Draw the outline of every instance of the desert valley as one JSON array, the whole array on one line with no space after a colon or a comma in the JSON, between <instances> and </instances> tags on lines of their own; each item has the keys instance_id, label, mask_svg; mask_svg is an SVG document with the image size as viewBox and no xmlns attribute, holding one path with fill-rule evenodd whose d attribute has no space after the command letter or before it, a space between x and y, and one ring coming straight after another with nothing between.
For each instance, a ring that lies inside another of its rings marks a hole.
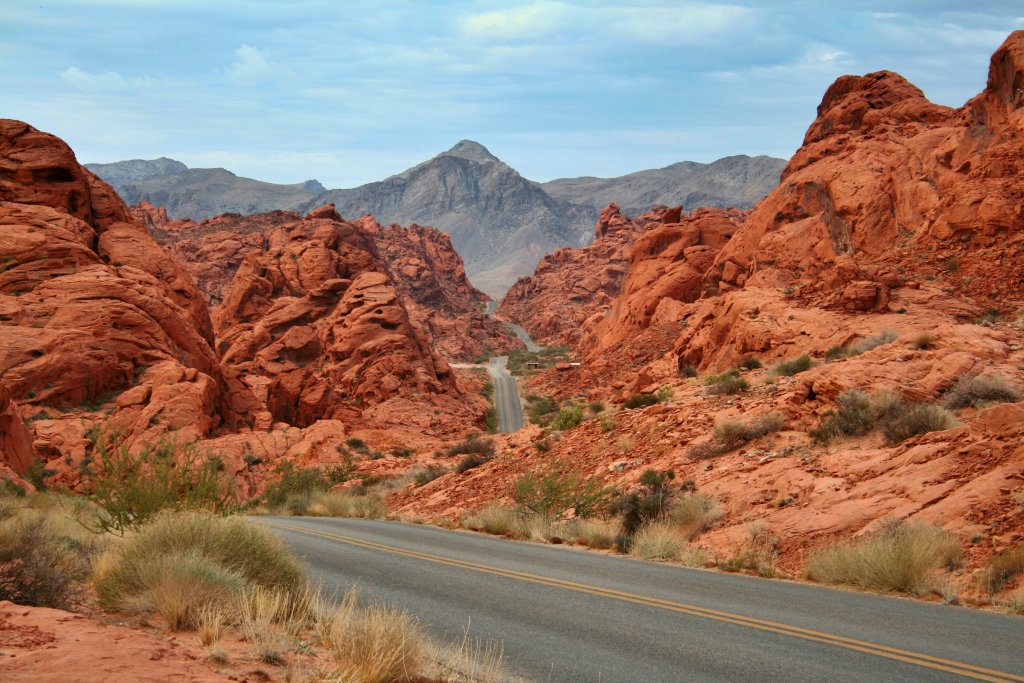
<instances>
[{"instance_id":1,"label":"desert valley","mask_svg":"<svg viewBox=\"0 0 1024 683\"><path fill-rule=\"evenodd\" d=\"M289 623L283 607L260 618L251 587L309 591L297 576L261 583L226 550L219 579L197 571L170 601L168 578L139 570L138 564L185 566L201 552L144 545L159 525L288 523L282 516L366 518L480 532L576 552L904 596L963 612L1024 614L1024 31L1013 31L992 56L985 89L958 109L935 104L905 78L889 70L839 78L824 93L797 152L786 162L762 156L674 166L616 178L531 181L469 140L397 176L353 189L276 185L164 160L82 165L66 142L23 121L0 120L0 599L0 655L0 680L53 680L81 665L83 680L227 680L501 680L499 657L482 645L453 659L412 653L364 676L347 638L354 616ZM493 357L515 377L525 427L514 430L499 422ZM247 595L243 618L210 617L211 606L231 605ZM1024 660L1015 667L963 674L1021 681ZM86 653L122 642L120 657L94 662ZM262 649L253 624L262 619L278 640ZM541 350L530 352L506 322L523 327ZM63 575L40 587L45 568Z\"/></svg>"}]
</instances>

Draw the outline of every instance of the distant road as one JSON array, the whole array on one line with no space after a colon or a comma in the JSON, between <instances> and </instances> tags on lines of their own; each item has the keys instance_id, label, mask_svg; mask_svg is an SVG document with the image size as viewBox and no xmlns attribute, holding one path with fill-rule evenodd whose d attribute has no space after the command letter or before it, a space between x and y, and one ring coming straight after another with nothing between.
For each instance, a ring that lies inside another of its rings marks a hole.
<instances>
[{"instance_id":1,"label":"distant road","mask_svg":"<svg viewBox=\"0 0 1024 683\"><path fill-rule=\"evenodd\" d=\"M503 643L506 663L513 672L534 681L638 681L1024 681L1024 618L902 599L653 563L547 545L513 542L482 535L393 522L318 518L252 518L273 527L306 560L311 572L328 590L353 586L416 614L434 635L458 640L467 626L470 637L490 637Z\"/></svg>"},{"instance_id":2,"label":"distant road","mask_svg":"<svg viewBox=\"0 0 1024 683\"><path fill-rule=\"evenodd\" d=\"M502 321L502 324L511 329L526 346L529 352L538 352L542 348L533 342L525 329L518 325Z\"/></svg>"},{"instance_id":3,"label":"distant road","mask_svg":"<svg viewBox=\"0 0 1024 683\"><path fill-rule=\"evenodd\" d=\"M515 379L508 373L506 368L507 356L490 357L487 371L491 378L495 389L494 404L498 413L499 429L500 433L514 433L523 428L523 419L522 408Z\"/></svg>"}]
</instances>

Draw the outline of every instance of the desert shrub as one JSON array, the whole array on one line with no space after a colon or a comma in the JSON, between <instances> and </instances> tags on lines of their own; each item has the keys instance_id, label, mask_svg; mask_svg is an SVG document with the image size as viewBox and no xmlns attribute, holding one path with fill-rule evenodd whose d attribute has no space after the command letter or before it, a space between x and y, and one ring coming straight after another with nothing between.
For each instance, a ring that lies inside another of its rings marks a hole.
<instances>
[{"instance_id":1,"label":"desert shrub","mask_svg":"<svg viewBox=\"0 0 1024 683\"><path fill-rule=\"evenodd\" d=\"M155 515L165 509L177 510L200 509L222 512L234 509L235 503L230 481L221 470L222 465L214 459L201 458L193 444L178 448L173 441L162 440L154 447L146 447L135 456L125 447L110 448L102 439L96 443L96 469L88 478L92 499L99 508L89 524L95 531L120 533L145 523Z\"/></svg>"},{"instance_id":2,"label":"desert shrub","mask_svg":"<svg viewBox=\"0 0 1024 683\"><path fill-rule=\"evenodd\" d=\"M545 453L550 450L550 442L545 439L540 439L533 442L534 447L536 448L538 452Z\"/></svg>"},{"instance_id":3,"label":"desert shrub","mask_svg":"<svg viewBox=\"0 0 1024 683\"><path fill-rule=\"evenodd\" d=\"M1015 402L1021 400L1021 394L1007 383L1000 374L982 375L970 373L961 376L948 388L945 395L944 404L947 408L956 409L968 406L980 407L986 403L996 403Z\"/></svg>"},{"instance_id":4,"label":"desert shrub","mask_svg":"<svg viewBox=\"0 0 1024 683\"><path fill-rule=\"evenodd\" d=\"M528 471L515 480L512 486L511 495L521 515L538 515L547 520L560 519L572 511L575 517L584 518L595 516L606 507L613 494L612 490L604 486L595 478L586 478L575 472L562 472L562 467L557 463L545 471Z\"/></svg>"},{"instance_id":5,"label":"desert shrub","mask_svg":"<svg viewBox=\"0 0 1024 683\"><path fill-rule=\"evenodd\" d=\"M791 376L810 369L814 364L809 355L804 355L797 358L780 361L771 369L771 374L775 376Z\"/></svg>"},{"instance_id":6,"label":"desert shrub","mask_svg":"<svg viewBox=\"0 0 1024 683\"><path fill-rule=\"evenodd\" d=\"M499 419L497 410L493 405L487 409L485 416L486 433L492 434L497 433L499 426Z\"/></svg>"},{"instance_id":7,"label":"desert shrub","mask_svg":"<svg viewBox=\"0 0 1024 683\"><path fill-rule=\"evenodd\" d=\"M747 370L759 369L763 367L762 361L758 358L754 356L744 356L737 367Z\"/></svg>"},{"instance_id":8,"label":"desert shrub","mask_svg":"<svg viewBox=\"0 0 1024 683\"><path fill-rule=\"evenodd\" d=\"M1024 572L1024 543L1005 550L991 558L988 567L978 574L979 587L984 590L990 595L1000 592L1012 578Z\"/></svg>"},{"instance_id":9,"label":"desert shrub","mask_svg":"<svg viewBox=\"0 0 1024 683\"><path fill-rule=\"evenodd\" d=\"M706 375L703 379L703 384L706 386L711 386L720 382L725 379L730 377L735 378L739 376L739 370L735 368L721 373Z\"/></svg>"},{"instance_id":10,"label":"desert shrub","mask_svg":"<svg viewBox=\"0 0 1024 683\"><path fill-rule=\"evenodd\" d=\"M188 557L197 566L200 561L222 568L222 578L229 573L238 576L246 587L260 586L291 591L298 590L302 582L302 570L277 537L240 517L224 517L196 511L178 512L165 511L111 548L98 561L93 577L93 583L100 605L107 608L132 610L146 604L147 596L162 576L152 571L151 567L172 565L175 560Z\"/></svg>"},{"instance_id":11,"label":"desert shrub","mask_svg":"<svg viewBox=\"0 0 1024 683\"><path fill-rule=\"evenodd\" d=\"M674 395L674 390L670 385L665 385L659 389L656 395L658 402L662 403L670 400Z\"/></svg>"},{"instance_id":12,"label":"desert shrub","mask_svg":"<svg viewBox=\"0 0 1024 683\"><path fill-rule=\"evenodd\" d=\"M621 533L624 538L618 545L628 550L632 538L641 528L666 515L672 500L681 488L674 484L675 473L672 469L661 473L649 468L642 473L637 490L621 494L610 502L608 509L609 513L621 516Z\"/></svg>"},{"instance_id":13,"label":"desert shrub","mask_svg":"<svg viewBox=\"0 0 1024 683\"><path fill-rule=\"evenodd\" d=\"M449 472L448 468L437 465L432 465L425 468L416 470L413 475L414 482L417 487L423 486Z\"/></svg>"},{"instance_id":14,"label":"desert shrub","mask_svg":"<svg viewBox=\"0 0 1024 683\"><path fill-rule=\"evenodd\" d=\"M465 456L456 468L457 472L461 473L493 458L495 451L495 446L493 441L489 439L482 439L475 435L471 435L467 438L455 443L444 452L449 457L460 455ZM467 466L463 468L463 461Z\"/></svg>"},{"instance_id":15,"label":"desert shrub","mask_svg":"<svg viewBox=\"0 0 1024 683\"><path fill-rule=\"evenodd\" d=\"M405 458L409 458L416 454L415 449L403 447L394 447L391 451L391 455L394 457Z\"/></svg>"},{"instance_id":16,"label":"desert shrub","mask_svg":"<svg viewBox=\"0 0 1024 683\"><path fill-rule=\"evenodd\" d=\"M939 431L951 428L957 424L955 417L946 409L936 404L926 403L927 404L907 405L904 410L892 414L885 423L883 429L886 440L891 444L897 444L914 436L934 431Z\"/></svg>"},{"instance_id":17,"label":"desert shrub","mask_svg":"<svg viewBox=\"0 0 1024 683\"><path fill-rule=\"evenodd\" d=\"M688 540L709 529L723 516L724 512L720 502L714 497L695 492L677 497L672 506L670 516L672 523L684 532Z\"/></svg>"},{"instance_id":18,"label":"desert shrub","mask_svg":"<svg viewBox=\"0 0 1024 683\"><path fill-rule=\"evenodd\" d=\"M159 555L144 563L138 568L139 580L146 588L121 607L131 612L144 613L158 612L166 621L169 629L174 630L197 627L204 612L213 609L225 609L245 586L245 581L239 574L196 552L186 551L181 553Z\"/></svg>"},{"instance_id":19,"label":"desert shrub","mask_svg":"<svg viewBox=\"0 0 1024 683\"><path fill-rule=\"evenodd\" d=\"M698 370L696 366L691 364L689 364L681 367L680 366L679 373L682 378L694 378L698 376Z\"/></svg>"},{"instance_id":20,"label":"desert shrub","mask_svg":"<svg viewBox=\"0 0 1024 683\"><path fill-rule=\"evenodd\" d=\"M551 428L557 430L566 430L576 426L581 422L583 415L583 406L571 406L560 410L558 414L550 424Z\"/></svg>"},{"instance_id":21,"label":"desert shrub","mask_svg":"<svg viewBox=\"0 0 1024 683\"><path fill-rule=\"evenodd\" d=\"M34 458L27 469L24 479L30 483L39 491L45 491L47 488L46 480L56 474L57 470L48 469L44 460L38 458Z\"/></svg>"},{"instance_id":22,"label":"desert shrub","mask_svg":"<svg viewBox=\"0 0 1024 683\"><path fill-rule=\"evenodd\" d=\"M95 546L63 533L46 514L34 512L18 514L12 506L0 513L0 600L7 600L25 605L63 609L70 609L78 605L85 597L83 584L90 572L90 559L95 552Z\"/></svg>"},{"instance_id":23,"label":"desert shrub","mask_svg":"<svg viewBox=\"0 0 1024 683\"><path fill-rule=\"evenodd\" d=\"M808 578L821 583L854 585L861 588L883 592L896 591L920 594L931 589L934 571L942 567L955 567L962 559L962 548L958 540L940 527L906 522L898 520L881 524L880 528L860 538L837 543L812 552L806 568Z\"/></svg>"},{"instance_id":24,"label":"desert shrub","mask_svg":"<svg viewBox=\"0 0 1024 683\"><path fill-rule=\"evenodd\" d=\"M274 478L266 483L260 502L273 509L284 507L295 514L303 514L305 507L316 494L324 492L336 485L352 478L354 467L349 459L339 464L308 468L296 468L292 462L282 460L276 466L273 472Z\"/></svg>"},{"instance_id":25,"label":"desert shrub","mask_svg":"<svg viewBox=\"0 0 1024 683\"><path fill-rule=\"evenodd\" d=\"M615 421L613 416L608 415L601 417L599 422L600 426L602 432L609 432L614 430L615 425Z\"/></svg>"},{"instance_id":26,"label":"desert shrub","mask_svg":"<svg viewBox=\"0 0 1024 683\"><path fill-rule=\"evenodd\" d=\"M631 396L624 402L623 406L627 409L634 409L657 404L659 402L658 397L654 394L645 394L635 394Z\"/></svg>"},{"instance_id":27,"label":"desert shrub","mask_svg":"<svg viewBox=\"0 0 1024 683\"><path fill-rule=\"evenodd\" d=\"M714 441L709 444L701 444L690 450L689 457L693 460L697 460L710 458L733 449L742 444L778 430L785 424L785 419L779 412L771 411L750 422L732 418L722 420L716 423L712 431Z\"/></svg>"},{"instance_id":28,"label":"desert shrub","mask_svg":"<svg viewBox=\"0 0 1024 683\"><path fill-rule=\"evenodd\" d=\"M778 538L762 527L756 525L748 528L748 538L741 544L735 547L731 555L718 559L717 564L720 569L730 572L753 570L760 576L772 578L776 575L776 564L778 557Z\"/></svg>"},{"instance_id":29,"label":"desert shrub","mask_svg":"<svg viewBox=\"0 0 1024 683\"><path fill-rule=\"evenodd\" d=\"M605 405L603 401L599 400L592 400L588 406L589 410L592 415L597 415L601 413L605 410Z\"/></svg>"},{"instance_id":30,"label":"desert shrub","mask_svg":"<svg viewBox=\"0 0 1024 683\"><path fill-rule=\"evenodd\" d=\"M857 339L845 345L832 347L826 353L825 357L827 361L856 356L864 353L879 346L893 342L898 338L898 334L892 330L882 330L878 334L868 337Z\"/></svg>"},{"instance_id":31,"label":"desert shrub","mask_svg":"<svg viewBox=\"0 0 1024 683\"><path fill-rule=\"evenodd\" d=\"M729 374L725 374L711 377L717 377L714 382L707 386L706 393L710 395L735 394L749 389L749 382L744 378Z\"/></svg>"},{"instance_id":32,"label":"desert shrub","mask_svg":"<svg viewBox=\"0 0 1024 683\"><path fill-rule=\"evenodd\" d=\"M420 669L424 661L426 638L417 621L406 612L380 603L361 604L355 590L350 590L334 610L323 609L316 625L321 641L337 662L342 680L358 683L381 683L385 681L410 681L423 679Z\"/></svg>"},{"instance_id":33,"label":"desert shrub","mask_svg":"<svg viewBox=\"0 0 1024 683\"><path fill-rule=\"evenodd\" d=\"M363 439L356 437L348 437L345 442L349 447L359 451L363 451L367 449L367 445Z\"/></svg>"},{"instance_id":34,"label":"desert shrub","mask_svg":"<svg viewBox=\"0 0 1024 683\"><path fill-rule=\"evenodd\" d=\"M837 396L837 409L828 413L822 417L817 427L809 431L810 436L817 441L826 442L837 440L844 436L852 436L865 434L873 428L880 418L872 408L869 396L863 391L855 389L842 392Z\"/></svg>"},{"instance_id":35,"label":"desert shrub","mask_svg":"<svg viewBox=\"0 0 1024 683\"><path fill-rule=\"evenodd\" d=\"M560 407L557 401L549 397L541 397L531 402L527 410L528 416L531 423L541 426L548 426Z\"/></svg>"}]
</instances>

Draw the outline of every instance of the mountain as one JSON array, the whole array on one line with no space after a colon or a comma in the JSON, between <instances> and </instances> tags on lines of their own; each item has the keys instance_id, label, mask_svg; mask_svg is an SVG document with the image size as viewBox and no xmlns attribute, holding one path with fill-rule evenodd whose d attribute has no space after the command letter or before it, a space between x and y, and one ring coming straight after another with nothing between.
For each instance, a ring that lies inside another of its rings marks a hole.
<instances>
[{"instance_id":1,"label":"mountain","mask_svg":"<svg viewBox=\"0 0 1024 683\"><path fill-rule=\"evenodd\" d=\"M557 179L541 185L548 194L557 199L578 204L585 204L600 210L613 201L619 205L622 213L629 216L638 216L658 205L687 207L749 208L762 199L779 184L779 177L786 164L785 160L773 157L737 155L723 158L708 164L687 161L679 162L663 168L642 171L614 178L585 177Z\"/></svg>"},{"instance_id":2,"label":"mountain","mask_svg":"<svg viewBox=\"0 0 1024 683\"><path fill-rule=\"evenodd\" d=\"M611 179L589 178L562 179L540 184L527 179L476 142L464 139L447 151L389 178L350 189L326 190L315 180L293 185L272 184L237 176L224 169L189 169L170 159L86 165L111 183L128 204L150 203L166 207L169 218L202 220L223 213L255 214L277 209L305 212L332 202L344 217L356 218L369 214L384 225L391 223L429 225L449 233L475 286L497 299L520 277L530 273L542 257L560 247L578 247L589 242L602 208L613 201L622 205L624 214L639 215L658 205L749 207L776 186L784 160L767 157L731 157L708 164L686 162Z\"/></svg>"},{"instance_id":3,"label":"mountain","mask_svg":"<svg viewBox=\"0 0 1024 683\"><path fill-rule=\"evenodd\" d=\"M578 246L586 242L593 219L589 209L551 198L538 184L524 178L478 143L463 140L446 152L390 178L349 190L332 190L300 207L303 212L317 204L334 203L343 217L371 214L383 224L393 223L430 225L449 233L475 286L493 296L500 296L520 275L530 272L543 255L561 246Z\"/></svg>"},{"instance_id":4,"label":"mountain","mask_svg":"<svg viewBox=\"0 0 1024 683\"><path fill-rule=\"evenodd\" d=\"M170 219L192 218L199 220L223 213L253 214L278 209L293 209L326 190L317 180L311 180L294 184L275 184L238 176L223 168L191 169L179 161L163 157L153 160L131 160L105 164L92 163L83 165L104 180L111 184L125 202L132 205L147 201L157 206L165 206Z\"/></svg>"}]
</instances>

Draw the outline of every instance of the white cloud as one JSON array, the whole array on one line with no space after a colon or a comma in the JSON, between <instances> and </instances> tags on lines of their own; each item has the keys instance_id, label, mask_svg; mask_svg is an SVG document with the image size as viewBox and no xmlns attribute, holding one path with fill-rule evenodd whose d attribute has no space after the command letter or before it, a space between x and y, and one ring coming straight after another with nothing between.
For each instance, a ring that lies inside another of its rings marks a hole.
<instances>
[{"instance_id":1,"label":"white cloud","mask_svg":"<svg viewBox=\"0 0 1024 683\"><path fill-rule=\"evenodd\" d=\"M601 11L603 23L609 31L622 35L637 42L660 44L682 44L703 42L720 34L734 31L740 25L748 23L754 16L754 11L741 6L696 3L673 7L646 7L612 8Z\"/></svg>"},{"instance_id":2,"label":"white cloud","mask_svg":"<svg viewBox=\"0 0 1024 683\"><path fill-rule=\"evenodd\" d=\"M123 90L131 87L129 81L119 73L110 71L100 74L91 74L73 66L58 74L62 80L79 89L90 91L106 91Z\"/></svg>"},{"instance_id":3,"label":"white cloud","mask_svg":"<svg viewBox=\"0 0 1024 683\"><path fill-rule=\"evenodd\" d=\"M464 32L474 37L497 40L518 40L545 35L561 27L571 13L571 8L564 3L543 1L504 10L472 15L461 21Z\"/></svg>"},{"instance_id":4,"label":"white cloud","mask_svg":"<svg viewBox=\"0 0 1024 683\"><path fill-rule=\"evenodd\" d=\"M235 60L227 70L228 79L237 84L252 84L266 80L275 75L279 68L269 61L262 50L244 43L234 51Z\"/></svg>"}]
</instances>

